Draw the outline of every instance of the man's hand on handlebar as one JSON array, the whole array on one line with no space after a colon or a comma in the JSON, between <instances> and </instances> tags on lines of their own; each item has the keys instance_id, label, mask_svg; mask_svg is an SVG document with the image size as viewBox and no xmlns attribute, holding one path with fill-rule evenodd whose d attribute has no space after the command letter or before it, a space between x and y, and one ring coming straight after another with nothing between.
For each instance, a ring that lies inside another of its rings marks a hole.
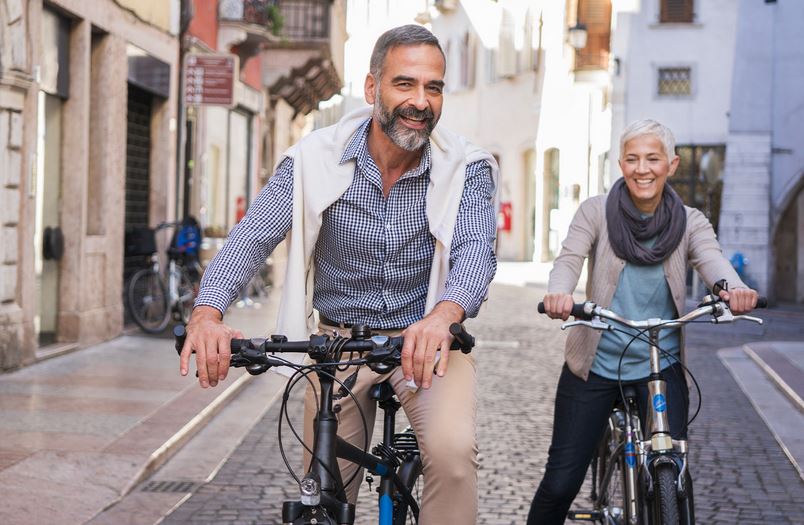
<instances>
[{"instance_id":1,"label":"man's hand on handlebar","mask_svg":"<svg viewBox=\"0 0 804 525\"><path fill-rule=\"evenodd\" d=\"M231 353L230 342L233 338L243 338L240 332L225 325L222 321L222 315L217 309L207 306L198 306L193 311L186 329L187 336L181 352L180 365L180 372L183 376L188 374L190 354L195 350L199 383L202 388L213 387L225 379L228 373Z\"/></svg>"},{"instance_id":2,"label":"man's hand on handlebar","mask_svg":"<svg viewBox=\"0 0 804 525\"><path fill-rule=\"evenodd\" d=\"M557 319L568 320L574 304L573 298L571 294L559 293L549 293L544 296L543 301L545 312L550 318Z\"/></svg>"},{"instance_id":3,"label":"man's hand on handlebar","mask_svg":"<svg viewBox=\"0 0 804 525\"><path fill-rule=\"evenodd\" d=\"M734 315L738 315L745 314L752 311L757 305L758 297L758 293L754 290L747 288L735 288L728 290L721 290L718 295L725 301L729 302L729 308Z\"/></svg>"},{"instance_id":4,"label":"man's hand on handlebar","mask_svg":"<svg viewBox=\"0 0 804 525\"><path fill-rule=\"evenodd\" d=\"M453 337L450 332L450 324L462 322L464 315L464 310L458 305L450 301L442 301L423 319L411 325L403 332L404 340L401 356L402 367L405 378L409 381L413 379L416 384L426 389L430 388L437 349L442 349L436 372L437 376L444 376L447 370L449 355L449 350Z\"/></svg>"}]
</instances>

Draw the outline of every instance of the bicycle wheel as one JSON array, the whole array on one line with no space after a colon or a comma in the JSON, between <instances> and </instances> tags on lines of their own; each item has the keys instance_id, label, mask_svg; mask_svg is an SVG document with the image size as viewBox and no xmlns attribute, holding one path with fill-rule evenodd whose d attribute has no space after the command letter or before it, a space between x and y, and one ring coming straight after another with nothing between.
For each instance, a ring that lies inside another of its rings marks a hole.
<instances>
[{"instance_id":1,"label":"bicycle wheel","mask_svg":"<svg viewBox=\"0 0 804 525\"><path fill-rule=\"evenodd\" d=\"M598 471L596 479L597 483L596 491L598 499L595 505L606 517L607 525L621 525L627 523L626 486L625 470L626 466L626 458L617 436L612 432L612 428L618 428L621 423L619 414L611 414L609 422L599 446L597 467Z\"/></svg>"},{"instance_id":2,"label":"bicycle wheel","mask_svg":"<svg viewBox=\"0 0 804 525\"><path fill-rule=\"evenodd\" d=\"M198 284L194 282L186 268L180 266L180 271L177 302L174 306L179 321L185 324L189 322L190 317L198 291Z\"/></svg>"},{"instance_id":3,"label":"bicycle wheel","mask_svg":"<svg viewBox=\"0 0 804 525\"><path fill-rule=\"evenodd\" d=\"M404 485L415 500L419 502L419 491L422 480L423 467L416 437L412 429L408 428L403 432L394 436L394 448L398 451L404 451L404 460L398 470L398 474ZM393 525L411 525L417 523L417 519L407 501L400 492L396 492L394 499Z\"/></svg>"},{"instance_id":4,"label":"bicycle wheel","mask_svg":"<svg viewBox=\"0 0 804 525\"><path fill-rule=\"evenodd\" d=\"M679 518L679 513L678 496L676 488L676 474L674 466L668 462L656 465L654 472L654 498L652 506L653 510L653 523L657 525L677 525L680 523Z\"/></svg>"},{"instance_id":5,"label":"bicycle wheel","mask_svg":"<svg viewBox=\"0 0 804 525\"><path fill-rule=\"evenodd\" d=\"M147 268L139 271L133 275L128 284L127 291L127 300L130 314L135 323L145 332L155 334L164 330L169 320L168 296L165 285L158 273L151 268Z\"/></svg>"}]
</instances>

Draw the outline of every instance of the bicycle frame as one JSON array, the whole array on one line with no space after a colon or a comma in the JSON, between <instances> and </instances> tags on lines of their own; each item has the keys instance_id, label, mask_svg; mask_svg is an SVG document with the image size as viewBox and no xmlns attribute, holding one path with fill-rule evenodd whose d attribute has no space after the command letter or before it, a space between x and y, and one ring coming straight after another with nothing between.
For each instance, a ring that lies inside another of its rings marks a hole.
<instances>
[{"instance_id":1,"label":"bicycle frame","mask_svg":"<svg viewBox=\"0 0 804 525\"><path fill-rule=\"evenodd\" d=\"M687 485L687 441L672 439L669 427L665 380L662 373L660 360L659 335L662 330L678 328L704 315L712 315L714 324L727 323L742 319L762 324L761 319L745 315L734 316L725 304L717 297L707 296L695 310L677 319L668 320L650 319L643 321L628 320L611 311L590 302L574 305L572 315L579 319L562 325L562 329L579 325L599 330L610 330L614 329L604 319L647 333L650 356L650 372L647 383L649 406L645 409L649 437L644 439L634 429L628 413L625 418L625 436L622 442L626 461L626 484L624 496L628 523L635 525L641 523L640 514L643 510L643 503L639 501L640 488L644 488L649 499L653 497L654 486L653 473L663 464L671 464L676 481L675 485L678 501L684 501L684 509L680 508L683 524L694 523L694 510L691 500L691 487ZM606 488L615 465L613 460L605 474L609 479L603 480ZM639 461L627 461L634 450ZM767 301L763 298L758 303L758 307L764 307ZM598 515L595 519L609 520L608 516ZM544 313L544 306L540 303L539 311ZM624 400L627 411L629 401Z\"/></svg>"},{"instance_id":2,"label":"bicycle frame","mask_svg":"<svg viewBox=\"0 0 804 525\"><path fill-rule=\"evenodd\" d=\"M335 517L337 525L353 525L355 517L355 506L347 502L345 490L336 459L345 459L380 477L378 524L383 525L393 525L393 494L395 489L402 495L418 520L418 506L413 497L396 471L397 466L389 459L370 454L337 436L338 422L333 406L334 375L338 363L318 361L323 366L317 371L319 382L319 411L315 421L315 437L312 462L307 473L300 483L301 498L297 501L284 501L282 515L284 524L294 524L301 519L303 524L315 519L319 524L328 523L327 513ZM377 399L384 413L383 432L383 443L387 445L393 443L395 428L395 414L401 406L391 392L378 393Z\"/></svg>"}]
</instances>

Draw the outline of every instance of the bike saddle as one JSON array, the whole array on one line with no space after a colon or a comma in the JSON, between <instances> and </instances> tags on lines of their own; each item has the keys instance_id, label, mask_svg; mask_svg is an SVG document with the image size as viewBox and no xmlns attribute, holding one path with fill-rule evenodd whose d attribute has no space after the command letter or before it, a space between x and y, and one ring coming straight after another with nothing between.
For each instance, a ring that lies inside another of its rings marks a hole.
<instances>
[{"instance_id":1,"label":"bike saddle","mask_svg":"<svg viewBox=\"0 0 804 525\"><path fill-rule=\"evenodd\" d=\"M384 381L384 382L379 383L372 386L369 393L370 399L377 401L386 401L392 398L395 394L394 390L388 382Z\"/></svg>"}]
</instances>

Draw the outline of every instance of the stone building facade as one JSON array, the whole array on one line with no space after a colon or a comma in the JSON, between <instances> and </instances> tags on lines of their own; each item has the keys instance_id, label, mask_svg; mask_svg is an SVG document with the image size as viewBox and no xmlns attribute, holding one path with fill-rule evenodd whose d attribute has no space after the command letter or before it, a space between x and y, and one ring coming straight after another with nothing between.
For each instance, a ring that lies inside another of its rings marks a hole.
<instances>
[{"instance_id":1,"label":"stone building facade","mask_svg":"<svg viewBox=\"0 0 804 525\"><path fill-rule=\"evenodd\" d=\"M121 333L123 324L123 234L135 208L150 225L171 217L175 195L175 144L179 1L111 0L1 0L0 5L0 186L2 213L2 239L0 251L0 369L11 369L34 361L44 353L108 339ZM145 191L132 187L132 175L136 170L148 185ZM133 113L141 117L140 134L133 140ZM134 93L140 98L140 113L131 110Z\"/></svg>"}]
</instances>

